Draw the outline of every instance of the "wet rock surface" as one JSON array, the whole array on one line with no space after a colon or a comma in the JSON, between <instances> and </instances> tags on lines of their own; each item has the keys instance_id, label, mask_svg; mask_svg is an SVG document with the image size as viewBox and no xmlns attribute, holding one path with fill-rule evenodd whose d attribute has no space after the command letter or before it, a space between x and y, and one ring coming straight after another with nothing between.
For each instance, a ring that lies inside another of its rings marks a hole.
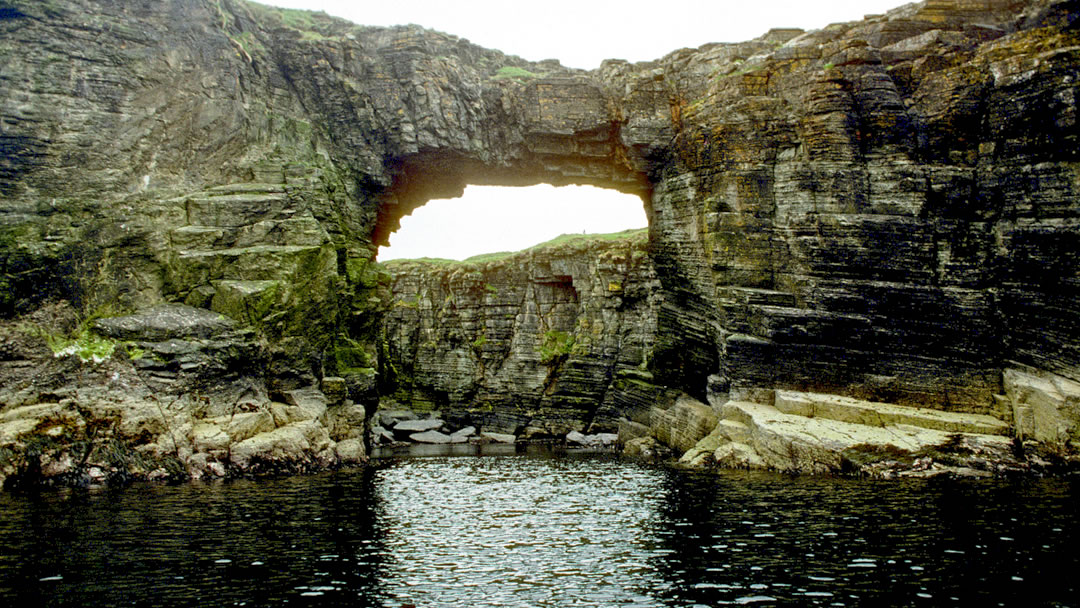
<instances>
[{"instance_id":1,"label":"wet rock surface","mask_svg":"<svg viewBox=\"0 0 1080 608\"><path fill-rule=\"evenodd\" d=\"M1080 381L1076 0L928 1L815 31L774 30L752 41L681 49L650 63L608 61L595 71L572 70L552 62L531 63L420 27L367 28L317 14L295 13L232 0L177 0L135 6L118 0L6 0L0 21L0 314L71 342L60 359L41 355L42 340L7 328L0 337L1 412L67 400L88 411L126 406L134 398L155 402L165 428L184 437L162 452L229 474L229 447L247 441L193 428L236 408L270 412L278 430L311 419L309 409L285 400L288 392L332 381L325 416L347 402L374 413L381 396L470 414L479 428L534 438L637 428L620 419L653 429L649 411L669 411L681 393L707 405L721 418L725 402L773 404L776 390L996 417L1027 440L1066 458L1076 455L1077 410L1071 384ZM551 262L436 275L395 270L395 278L373 261L402 216L434 197L456 196L468 184L588 183L642 196L651 222L643 259ZM333 462L338 453L310 428L262 444L275 464L297 457L302 469ZM66 470L23 458L51 426L9 430L7 470ZM65 404L74 444L110 436ZM59 301L74 303L73 323L49 328L39 316ZM360 413L344 412L343 423L320 423L332 442L364 431L346 430ZM159 445L162 429L116 438L119 446ZM656 431L630 438L652 452ZM483 283L514 285L489 296Z\"/></svg>"}]
</instances>

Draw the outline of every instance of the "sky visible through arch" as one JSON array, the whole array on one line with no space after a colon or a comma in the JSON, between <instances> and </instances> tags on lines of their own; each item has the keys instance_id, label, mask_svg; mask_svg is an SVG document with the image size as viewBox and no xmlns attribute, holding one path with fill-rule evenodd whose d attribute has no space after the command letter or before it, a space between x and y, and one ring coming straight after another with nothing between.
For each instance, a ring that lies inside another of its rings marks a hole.
<instances>
[{"instance_id":1,"label":"sky visible through arch","mask_svg":"<svg viewBox=\"0 0 1080 608\"><path fill-rule=\"evenodd\" d=\"M609 233L648 226L643 201L637 196L589 186L566 186L558 188L544 184L530 187L468 186L463 197L456 199L434 199L401 220L401 228L390 237L391 248L380 248L378 261L404 258L435 257L461 260L478 254L520 250L567 233Z\"/></svg>"},{"instance_id":2,"label":"sky visible through arch","mask_svg":"<svg viewBox=\"0 0 1080 608\"><path fill-rule=\"evenodd\" d=\"M821 28L831 23L859 20L865 15L883 13L906 3L899 0L755 0L670 0L663 2L632 0L536 0L532 2L508 2L504 0L405 0L382 2L347 0L261 0L267 5L323 11L364 25L387 26L413 23L467 39L476 44L534 61L555 58L568 67L594 69L606 58L624 59L633 62L654 60L681 48L694 48L710 42L738 42L755 38L775 27ZM459 199L430 202L402 221L402 229L390 237L391 248L380 248L379 260L407 257L437 257L457 259L480 253L522 249L565 233L614 231L646 225L642 203L635 197L585 187L481 188L473 186ZM611 203L612 197L621 197L621 204ZM406 242L425 245L421 250Z\"/></svg>"}]
</instances>

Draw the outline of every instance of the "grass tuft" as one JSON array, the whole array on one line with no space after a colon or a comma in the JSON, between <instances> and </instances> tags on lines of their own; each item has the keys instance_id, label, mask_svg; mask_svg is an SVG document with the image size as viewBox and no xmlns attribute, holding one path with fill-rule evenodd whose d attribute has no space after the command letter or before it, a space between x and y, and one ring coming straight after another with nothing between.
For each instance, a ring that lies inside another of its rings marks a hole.
<instances>
[{"instance_id":1,"label":"grass tuft","mask_svg":"<svg viewBox=\"0 0 1080 608\"><path fill-rule=\"evenodd\" d=\"M517 80L522 82L541 77L539 75L519 67L506 66L499 69L493 77L495 80L512 79Z\"/></svg>"}]
</instances>

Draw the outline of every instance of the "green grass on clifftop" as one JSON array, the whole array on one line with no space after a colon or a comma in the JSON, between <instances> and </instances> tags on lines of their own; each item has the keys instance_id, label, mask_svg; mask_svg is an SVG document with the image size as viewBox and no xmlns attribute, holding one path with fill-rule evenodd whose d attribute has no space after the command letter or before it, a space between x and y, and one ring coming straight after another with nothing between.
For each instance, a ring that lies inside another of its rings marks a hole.
<instances>
[{"instance_id":1,"label":"green grass on clifftop","mask_svg":"<svg viewBox=\"0 0 1080 608\"><path fill-rule=\"evenodd\" d=\"M481 254L467 258L461 261L451 259L426 257L422 258L390 260L382 264L392 266L418 263L437 266L468 265L482 264L501 261L520 254L574 247L588 246L598 243L637 239L647 239L648 228L639 228L614 233L598 234L564 234L547 241L519 251L509 251Z\"/></svg>"}]
</instances>

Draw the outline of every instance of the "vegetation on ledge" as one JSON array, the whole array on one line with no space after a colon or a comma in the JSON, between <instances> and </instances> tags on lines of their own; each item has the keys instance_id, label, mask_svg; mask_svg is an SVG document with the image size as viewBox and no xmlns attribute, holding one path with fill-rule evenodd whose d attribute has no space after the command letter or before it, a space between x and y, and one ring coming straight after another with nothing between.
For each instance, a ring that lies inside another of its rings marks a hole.
<instances>
[{"instance_id":1,"label":"vegetation on ledge","mask_svg":"<svg viewBox=\"0 0 1080 608\"><path fill-rule=\"evenodd\" d=\"M502 261L518 255L552 250L567 247L588 247L599 243L623 241L630 241L644 243L648 240L648 228L639 228L614 233L594 234L564 234L547 241L519 251L509 251L481 254L461 260L428 257L408 259L398 259L382 262L385 266L394 267L416 264L436 266L475 265Z\"/></svg>"}]
</instances>

